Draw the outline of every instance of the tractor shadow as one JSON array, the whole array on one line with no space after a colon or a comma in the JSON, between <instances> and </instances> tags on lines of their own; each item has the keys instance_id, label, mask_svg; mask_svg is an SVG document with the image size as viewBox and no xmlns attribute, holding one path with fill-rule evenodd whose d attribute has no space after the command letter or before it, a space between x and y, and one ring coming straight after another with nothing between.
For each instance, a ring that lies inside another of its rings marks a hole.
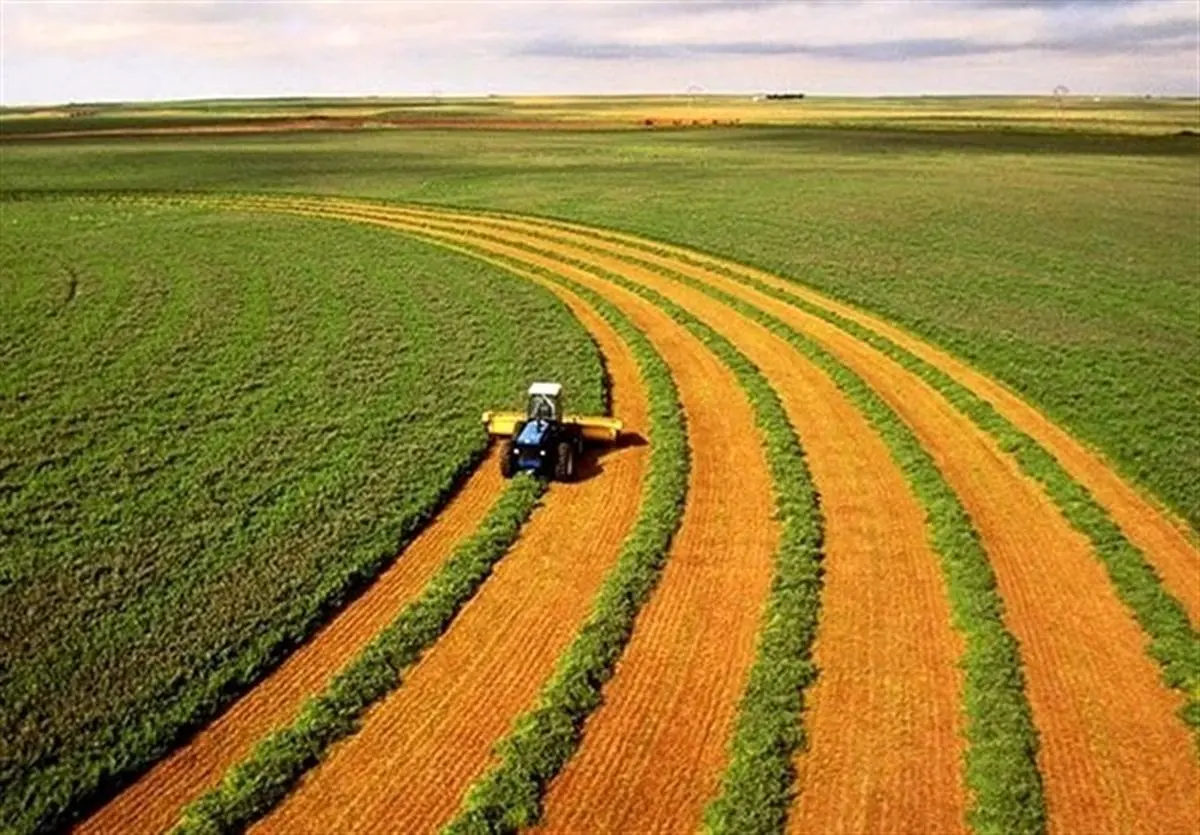
<instances>
[{"instance_id":1,"label":"tractor shadow","mask_svg":"<svg viewBox=\"0 0 1200 835\"><path fill-rule=\"evenodd\" d=\"M616 443L608 446L586 446L577 463L575 482L584 482L600 475L604 472L604 459L610 455L624 449L644 446L649 443L643 436L634 432L622 433Z\"/></svg>"}]
</instances>

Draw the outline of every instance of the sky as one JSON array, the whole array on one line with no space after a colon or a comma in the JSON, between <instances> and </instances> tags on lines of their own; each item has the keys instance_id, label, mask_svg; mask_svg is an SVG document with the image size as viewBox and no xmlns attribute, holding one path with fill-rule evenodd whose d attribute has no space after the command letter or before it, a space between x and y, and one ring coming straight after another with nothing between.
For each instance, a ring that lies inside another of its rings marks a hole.
<instances>
[{"instance_id":1,"label":"sky","mask_svg":"<svg viewBox=\"0 0 1200 835\"><path fill-rule=\"evenodd\" d=\"M287 96L680 93L748 93L793 91L819 95L1048 94L1061 85L1078 94L1200 95L1200 0L710 0L464 0L368 2L252 2L233 0L132 2L0 0L0 103L8 105L221 97Z\"/></svg>"}]
</instances>

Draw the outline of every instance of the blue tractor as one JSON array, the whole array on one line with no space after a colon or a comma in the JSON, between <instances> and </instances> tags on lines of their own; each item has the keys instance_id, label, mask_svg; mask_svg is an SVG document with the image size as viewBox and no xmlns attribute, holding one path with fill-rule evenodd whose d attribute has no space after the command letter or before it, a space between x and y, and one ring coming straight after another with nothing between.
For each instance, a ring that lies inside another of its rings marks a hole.
<instances>
[{"instance_id":1,"label":"blue tractor","mask_svg":"<svg viewBox=\"0 0 1200 835\"><path fill-rule=\"evenodd\" d=\"M621 422L612 418L565 415L561 407L562 386L557 383L534 383L529 387L527 413L503 412L484 412L483 419L490 435L506 438L500 451L499 462L502 475L507 479L519 472L531 472L548 479L571 482L576 477L578 460L586 442L614 443L622 428Z\"/></svg>"}]
</instances>

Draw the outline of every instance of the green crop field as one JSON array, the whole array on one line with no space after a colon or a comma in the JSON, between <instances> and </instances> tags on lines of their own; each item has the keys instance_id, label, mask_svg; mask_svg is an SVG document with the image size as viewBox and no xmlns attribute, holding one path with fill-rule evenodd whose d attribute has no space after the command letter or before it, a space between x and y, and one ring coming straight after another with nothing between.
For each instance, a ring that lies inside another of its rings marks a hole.
<instances>
[{"instance_id":1,"label":"green crop field","mask_svg":"<svg viewBox=\"0 0 1200 835\"><path fill-rule=\"evenodd\" d=\"M564 382L574 409L602 412L607 394L602 356L579 322L549 291L488 262L401 233L357 224L371 207L324 208L325 218L266 213L313 210L311 205L232 197L331 197L533 215L622 231L748 264L884 317L1001 381L1104 457L1140 491L1181 518L1193 545L1200 520L1200 137L1196 101L983 99L772 101L617 97L609 99L339 100L280 99L0 110L0 711L0 829L51 829L88 812L236 700L368 584L435 515L485 452L480 410L520 404L522 387L537 377ZM769 610L775 613L731 747L733 764L708 823L734 830L765 808L777 823L789 812L796 719L815 673L807 654L820 626L823 508L773 379L729 341L737 314L770 330L824 370L870 419L918 496L967 641L968 768L983 820L1006 818L1038 832L1046 815L1020 656L975 518L909 423L839 359L749 302L687 277L672 279L727 306L729 319L715 324L622 276L608 276L678 321L730 369L753 402L785 533ZM638 521L580 637L508 736L460 814L535 820L545 787L570 758L669 555L689 498L687 416L661 348L607 296L508 253L507 260L582 296L627 340L643 374L657 434ZM458 562L288 728L247 759L189 814L245 824L279 801L446 630L516 539L542 488L517 486ZM973 396L866 327L834 322L927 380L1011 454L1108 566L1114 585L1152 640L1171 687L1195 690L1195 626L1121 529L1046 451ZM36 137L46 132L256 125L291 119L331 120L330 128L244 134ZM508 230L479 225L474 252ZM555 124L488 129L486 120ZM773 751L771 782L761 782L764 749ZM388 222L411 233L417 221L399 213ZM986 759L987 733L1005 743Z\"/></svg>"},{"instance_id":2,"label":"green crop field","mask_svg":"<svg viewBox=\"0 0 1200 835\"><path fill-rule=\"evenodd\" d=\"M1147 488L1195 526L1200 526L1200 482L1191 463L1200 457L1200 421L1193 397L1200 384L1195 357L1200 355L1200 236L1195 235L1200 209L1200 138L1120 134L1120 125L1151 105L1136 101L1109 122L1114 132L1049 134L947 126L934 131L859 126L842 130L797 126L673 131L378 131L211 138L165 137L5 144L0 189L11 192L168 191L241 191L347 195L518 211L589 222L685 244L766 268L888 316L968 359L1014 387L1110 457L1124 473ZM1195 104L1164 104L1170 113L1196 113Z\"/></svg>"},{"instance_id":3,"label":"green crop field","mask_svg":"<svg viewBox=\"0 0 1200 835\"><path fill-rule=\"evenodd\" d=\"M539 374L563 380L583 410L602 407L600 359L584 331L551 295L477 261L375 230L344 228L320 221L74 200L5 204L0 241L0 639L4 660L0 688L0 780L6 805L24 794L68 796L103 776L139 768L260 674L383 566L431 515L484 448L479 416L486 407L521 405L523 385Z\"/></svg>"}]
</instances>

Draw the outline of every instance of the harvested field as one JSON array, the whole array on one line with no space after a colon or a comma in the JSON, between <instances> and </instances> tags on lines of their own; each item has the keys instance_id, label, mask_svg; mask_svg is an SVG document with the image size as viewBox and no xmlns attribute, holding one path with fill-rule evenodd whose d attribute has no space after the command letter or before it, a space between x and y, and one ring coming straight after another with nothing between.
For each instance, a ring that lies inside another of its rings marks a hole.
<instances>
[{"instance_id":1,"label":"harvested field","mask_svg":"<svg viewBox=\"0 0 1200 835\"><path fill-rule=\"evenodd\" d=\"M1193 623L1200 623L1200 552L1189 538L1181 522L1149 501L1122 479L1102 459L1002 385L941 350L878 317L762 271L693 251L606 230L593 230L574 224L487 216L495 227L522 230L564 241L602 249L623 258L631 259L707 282L771 311L771 300L762 294L746 293L727 275L745 277L865 326L938 369L993 406L1019 430L1030 435L1056 457L1070 476L1086 487L1160 573L1169 591L1185 606Z\"/></svg>"},{"instance_id":2,"label":"harvested field","mask_svg":"<svg viewBox=\"0 0 1200 835\"><path fill-rule=\"evenodd\" d=\"M397 819L417 831L432 831L452 815L468 785L487 766L490 747L517 714L528 707L557 657L576 630L635 516L647 448L636 443L602 454L587 477L578 484L556 485L494 575L433 650L409 673L403 686L369 714L360 733L336 749L284 804L255 829L260 832L394 832ZM600 345L610 377L613 407L634 435L646 433L646 404L637 370L629 351L606 323L571 296L563 296Z\"/></svg>"},{"instance_id":3,"label":"harvested field","mask_svg":"<svg viewBox=\"0 0 1200 835\"><path fill-rule=\"evenodd\" d=\"M952 631L944 589L934 556L926 543L921 513L885 447L831 381L776 337L748 321L728 324L728 310L715 301L681 286L671 289L648 273L583 251L558 246L526 236L505 238L616 271L654 285L722 329L773 381L811 454L828 515L827 564L830 574L820 657L825 687L818 687L813 715L814 754L835 766L815 769L817 786L801 785L806 797L827 799L832 805L812 814L811 822L832 821L847 813L839 801L851 805L860 817L870 817L877 803L888 806L888 819L900 824L916 822L949 830L962 824L965 806L959 752L961 688L954 665L961 648ZM609 805L617 792L600 780L590 785L577 802L569 789L589 750L586 743L580 759L570 765L548 799L548 827L555 828L555 797L571 797L570 806L585 811ZM567 828L623 829L657 825L652 818L622 819L565 817L557 825ZM861 732L854 736L839 732L847 702L859 708ZM928 792L912 795L904 776L919 767L930 775ZM884 699L857 670L876 669L892 683ZM650 787L631 795L631 807L647 808L649 796L660 796L666 788L645 778ZM659 822L679 819L684 799ZM653 749L647 745L643 769L649 776ZM648 646L662 647L662 634L646 639ZM678 782L678 774L654 775L655 779ZM610 740L604 748L607 757L620 744ZM820 710L821 698L830 699L831 708ZM860 605L865 588L872 605ZM620 778L627 785L630 771L623 769ZM705 685L697 680L682 692ZM833 697L818 695L832 688Z\"/></svg>"},{"instance_id":4,"label":"harvested field","mask_svg":"<svg viewBox=\"0 0 1200 835\"><path fill-rule=\"evenodd\" d=\"M473 532L500 491L500 479L494 455L489 455L432 523L369 588L281 666L223 714L74 830L80 833L159 833L174 824L184 806L218 781L228 768L241 760L264 734L294 717L305 699L318 690L417 594L461 539Z\"/></svg>"},{"instance_id":5,"label":"harvested field","mask_svg":"<svg viewBox=\"0 0 1200 835\"><path fill-rule=\"evenodd\" d=\"M1145 637L1118 599L1084 538L1069 528L1050 502L988 439L926 385L853 338L822 321L712 275L709 280L816 337L869 382L914 429L965 503L991 556L1010 612L1009 623L1024 647L1030 697L1043 744L1041 760L1052 822L1066 831L1118 831L1131 821L1183 831L1193 816L1200 780L1186 730L1173 716L1181 701L1161 685L1158 672L1145 652ZM1109 664L1119 669L1120 685L1107 673ZM1098 692L1109 696L1097 703ZM1037 557L1054 554L1053 561Z\"/></svg>"},{"instance_id":6,"label":"harvested field","mask_svg":"<svg viewBox=\"0 0 1200 835\"><path fill-rule=\"evenodd\" d=\"M716 328L758 365L777 390L811 458L826 517L826 583L817 662L823 673L813 693L810 726L812 753L805 758L800 784L803 812L795 818L814 831L824 831L840 820L879 820L878 807L887 807L887 821L948 831L963 825L965 802L961 773L961 683L955 667L962 644L952 631L945 588L926 536L921 511L882 441L830 380L779 338L740 316L731 321L728 308L696 291L661 279L648 271L609 257L530 236L505 234L505 239L617 273L656 289ZM919 768L926 776L921 793L914 793L906 776ZM848 704L857 718L852 733L844 729ZM609 821L602 828L620 829L646 822ZM566 820L565 828L591 826L594 821ZM885 694L871 684L880 679L890 682ZM553 829L553 794L549 814Z\"/></svg>"},{"instance_id":7,"label":"harvested field","mask_svg":"<svg viewBox=\"0 0 1200 835\"><path fill-rule=\"evenodd\" d=\"M722 276L699 271L705 280L750 302L818 340L865 378L912 427L966 504L992 558L1009 611L1009 624L1024 645L1030 698L1043 743L1041 759L1051 819L1070 832L1080 827L1101 832L1120 828L1124 821L1167 821L1182 826L1200 789L1187 733L1173 715L1180 701L1161 685L1158 672L1145 653L1145 637L1117 597L1085 538L1070 528L1040 490L981 431L919 379L864 344L826 322ZM1046 594L1071 601L1064 619L1048 599L1031 601L1032 588L1057 572L1075 578L1068 589L1043 584ZM587 759L588 741L551 793L547 816L553 826L556 795ZM1123 686L1112 690L1104 681L1103 658L1120 658ZM597 257L549 243L525 240L540 249L596 264ZM411 221L427 231L445 222L435 213L416 213ZM503 223L492 222L489 234L519 242L523 236L504 231ZM644 281L648 276L601 259L597 263ZM1159 772L1163 762L1173 763L1156 783L1148 783L1143 775ZM1111 693L1105 704L1095 704L1095 692ZM1043 552L1057 555L1053 563L1037 560ZM611 690L619 693L619 674Z\"/></svg>"},{"instance_id":8,"label":"harvested field","mask_svg":"<svg viewBox=\"0 0 1200 835\"><path fill-rule=\"evenodd\" d=\"M503 245L474 240L476 247L557 271L600 292L619 305L653 341L674 373L688 420L694 460L687 508L658 591L643 613L603 708L589 726L583 748L548 798L549 822L555 826L555 795L579 773L591 793L564 793L563 825L568 829L603 827L643 829L690 817L699 823L704 804L714 790L724 762L725 741L753 650L760 612L770 579L775 527L770 521L771 495L750 409L732 376L700 343L651 305L580 270ZM617 746L634 765L641 782L631 785L630 774L586 766L597 750L603 763ZM664 697L657 690L664 679L677 682L666 697L671 706L666 719L644 709L646 701ZM733 493L720 488L732 470L740 473L739 490ZM726 604L715 619L701 602L720 597ZM595 819L597 792L604 797L606 820ZM685 750L687 758L663 769L664 758ZM471 244L469 229L448 239ZM737 528L738 537L721 539L717 531ZM618 789L605 781L616 778L624 784Z\"/></svg>"},{"instance_id":9,"label":"harvested field","mask_svg":"<svg viewBox=\"0 0 1200 835\"><path fill-rule=\"evenodd\" d=\"M930 498L873 409L883 410L912 438L963 517L962 533L993 572L1003 606L993 619L1020 644L1011 673L1032 722L1025 749L1033 782L1011 832L1194 832L1200 800L1200 769L1184 703L1196 700L1200 557L1185 528L1113 472L1104 460L1006 387L895 325L775 276L682 248L564 222L341 199L234 196L207 201L212 206L382 227L493 261L553 291L594 338L610 376L613 412L644 440L650 412L631 348L570 284L611 303L650 341L674 377L692 451L686 505L658 583L638 617L610 680L593 682L603 700L580 724L575 756L536 777L538 832L696 831L721 787L750 671L758 655L780 536L774 505L781 475L769 467L751 379L734 372L738 353L776 394L802 446L824 517L823 570L811 682L805 682L792 773L760 776L793 781L786 831L966 831L980 824L977 761L988 754L972 723L988 708L973 687L955 561ZM376 703L349 737L335 744L254 830L290 833L433 831L447 824L496 759L495 746L531 708L580 630L637 517L649 448L636 441L602 453L575 484L555 484L496 570L392 692ZM176 820L180 808L245 759L257 738L286 722L419 591L457 541L482 519L502 485L490 456L443 511L373 585L229 710L79 826L80 832L159 832ZM1083 520L1073 495L1111 524L1112 534ZM879 405L868 409L845 375L856 380ZM1029 463L1035 454L1051 457L1051 475ZM724 355L697 326L728 342Z\"/></svg>"},{"instance_id":10,"label":"harvested field","mask_svg":"<svg viewBox=\"0 0 1200 835\"><path fill-rule=\"evenodd\" d=\"M865 326L945 373L991 405L1021 431L1026 433L1053 454L1071 476L1088 489L1119 525L1126 537L1144 552L1171 591L1185 607L1193 623L1200 623L1200 553L1186 534L1182 523L1126 483L1098 456L1004 386L943 351L884 320L764 272L702 254L655 244L652 250L631 237L604 234L606 244L612 251L703 279L706 275L694 265L707 265L760 282ZM663 258L659 252L675 252L679 258Z\"/></svg>"}]
</instances>

